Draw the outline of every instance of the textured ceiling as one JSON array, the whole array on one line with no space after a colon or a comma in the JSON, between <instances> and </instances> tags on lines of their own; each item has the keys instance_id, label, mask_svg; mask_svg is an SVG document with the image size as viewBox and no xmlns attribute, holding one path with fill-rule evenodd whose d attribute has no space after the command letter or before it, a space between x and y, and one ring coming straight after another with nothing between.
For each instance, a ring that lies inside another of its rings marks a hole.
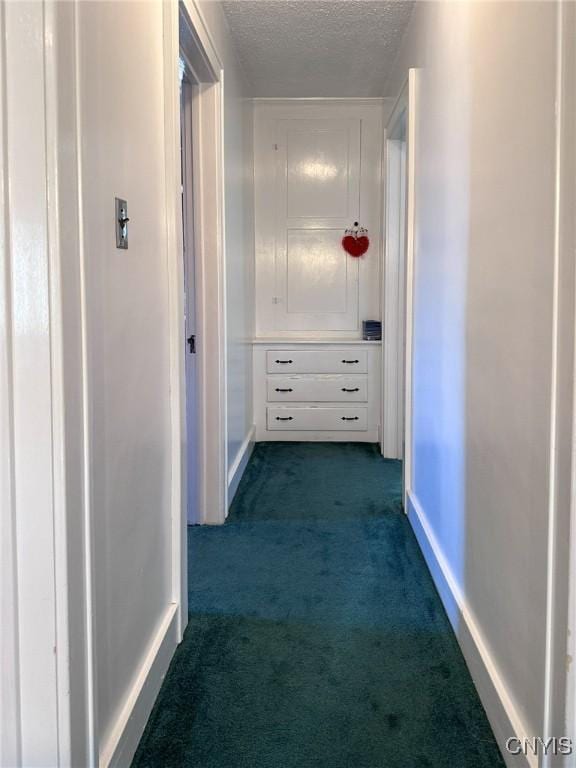
<instances>
[{"instance_id":1,"label":"textured ceiling","mask_svg":"<svg viewBox=\"0 0 576 768\"><path fill-rule=\"evenodd\" d=\"M239 56L256 97L365 97L394 95L386 93L386 83L411 14L413 3L406 0L371 2L367 0L341 0L333 3L320 0L226 0L222 3Z\"/></svg>"}]
</instances>

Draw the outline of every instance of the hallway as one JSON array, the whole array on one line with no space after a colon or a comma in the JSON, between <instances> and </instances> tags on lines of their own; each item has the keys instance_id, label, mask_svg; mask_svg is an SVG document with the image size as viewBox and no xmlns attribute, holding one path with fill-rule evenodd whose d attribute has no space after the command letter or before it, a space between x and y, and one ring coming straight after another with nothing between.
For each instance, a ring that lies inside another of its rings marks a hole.
<instances>
[{"instance_id":1,"label":"hallway","mask_svg":"<svg viewBox=\"0 0 576 768\"><path fill-rule=\"evenodd\" d=\"M408 522L401 509L401 462L382 459L376 445L352 443L258 443L224 526L189 527L189 569L190 623L174 658L134 760L133 768L380 768L496 768L504 764L454 636Z\"/></svg>"},{"instance_id":2,"label":"hallway","mask_svg":"<svg viewBox=\"0 0 576 768\"><path fill-rule=\"evenodd\" d=\"M576 768L576 1L434 0L5 0L0 3L0 423L0 767L5 768L549 768Z\"/></svg>"}]
</instances>

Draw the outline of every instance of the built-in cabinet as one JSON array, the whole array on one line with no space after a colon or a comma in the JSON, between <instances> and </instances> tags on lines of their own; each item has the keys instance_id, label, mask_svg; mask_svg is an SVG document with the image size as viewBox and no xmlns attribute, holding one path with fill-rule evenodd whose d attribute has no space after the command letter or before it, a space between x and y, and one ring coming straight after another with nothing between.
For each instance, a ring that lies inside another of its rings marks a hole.
<instances>
[{"instance_id":1,"label":"built-in cabinet","mask_svg":"<svg viewBox=\"0 0 576 768\"><path fill-rule=\"evenodd\" d=\"M254 343L254 402L257 440L307 440L328 441L345 440L375 442L379 440L380 389L380 343L374 342L298 341L294 340L278 342L259 340Z\"/></svg>"},{"instance_id":2,"label":"built-in cabinet","mask_svg":"<svg viewBox=\"0 0 576 768\"><path fill-rule=\"evenodd\" d=\"M256 100L254 121L255 191L256 297L254 355L254 406L257 440L379 440L380 416L380 343L362 341L362 320L381 319L382 175L383 104L378 100L350 100L294 101ZM358 259L345 252L341 243L345 230L357 222L368 230L370 245L367 253Z\"/></svg>"}]
</instances>

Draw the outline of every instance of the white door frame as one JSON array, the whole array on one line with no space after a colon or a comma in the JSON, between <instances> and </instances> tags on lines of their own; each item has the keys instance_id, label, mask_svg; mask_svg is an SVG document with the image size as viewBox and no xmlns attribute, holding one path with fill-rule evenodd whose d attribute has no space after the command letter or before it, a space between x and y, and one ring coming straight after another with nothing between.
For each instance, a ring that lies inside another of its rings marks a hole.
<instances>
[{"instance_id":1,"label":"white door frame","mask_svg":"<svg viewBox=\"0 0 576 768\"><path fill-rule=\"evenodd\" d=\"M185 406L186 388L185 375L184 288L180 172L180 111L178 65L181 47L187 61L199 82L198 89L197 129L194 136L196 168L194 180L196 284L198 342L197 350L198 398L200 404L198 424L199 488L199 520L210 525L224 523L227 506L226 411L226 339L224 245L223 127L223 78L222 63L195 0L185 0L179 4L165 4L166 22L165 39L167 188L173 190L168 201L171 361L173 421L173 490L174 526L180 531L181 559L173 564L180 577L182 593L187 590L186 526L186 437Z\"/></svg>"},{"instance_id":2,"label":"white door frame","mask_svg":"<svg viewBox=\"0 0 576 768\"><path fill-rule=\"evenodd\" d=\"M386 229L386 251L383 273L384 321L383 347L382 438L382 455L403 459L404 495L404 508L407 509L407 497L412 485L412 385L413 333L413 298L415 227L416 131L418 70L412 67L400 92L386 127L387 162L391 161L387 150L391 150L392 163L399 165L401 159L398 155L399 147L395 143L399 126L405 120L405 159L406 167L405 188L402 192L405 208L405 230L403 234ZM397 184L394 199L390 201L398 213L401 203L399 189ZM398 445L402 427L399 415L403 409L404 416L404 445ZM394 210L389 205L387 184L386 212ZM392 172L399 169L392 167Z\"/></svg>"},{"instance_id":3,"label":"white door frame","mask_svg":"<svg viewBox=\"0 0 576 768\"><path fill-rule=\"evenodd\" d=\"M2 255L0 271L0 418L2 422L0 472L1 624L8 629L2 636L0 703L0 765L92 765L89 681L91 677L89 525L85 443L82 270L79 248L75 87L74 4L48 0L43 4L5 4L0 10L0 127L2 162L0 239Z\"/></svg>"},{"instance_id":4,"label":"white door frame","mask_svg":"<svg viewBox=\"0 0 576 768\"><path fill-rule=\"evenodd\" d=\"M58 386L62 348L56 334L59 318L52 316L51 283L54 279L46 195L46 169L49 161L46 120L46 77L43 41L45 26L41 4L31 4L23 15L15 5L4 4L0 11L0 130L2 159L0 241L0 441L0 558L1 616L0 765L38 765L41 758L57 758L63 744L58 706L66 707L66 700L59 701L58 672L65 657L56 641L59 630L56 597L61 569L56 570L57 529L61 528L61 510L57 477L62 468L60 459L62 403Z\"/></svg>"},{"instance_id":5,"label":"white door frame","mask_svg":"<svg viewBox=\"0 0 576 768\"><path fill-rule=\"evenodd\" d=\"M187 516L186 378L185 373L186 340L184 322L184 264L181 198L179 61L182 52L199 83L197 94L197 124L194 138L196 167L194 182L196 288L197 362L198 429L199 487L199 520L208 524L220 524L225 521L227 504L226 409L226 368L224 236L223 139L222 65L195 0L185 0L179 3L164 3L165 125L167 235L168 257L172 432L173 586L175 602L179 605L179 630L182 635L188 616Z\"/></svg>"},{"instance_id":6,"label":"white door frame","mask_svg":"<svg viewBox=\"0 0 576 768\"><path fill-rule=\"evenodd\" d=\"M403 411L404 403L404 337L406 208L406 143L405 126L407 115L407 88L404 87L397 101L385 130L385 175L386 183L385 206L385 236L384 267L382 271L383 287L382 413L382 437L381 448L384 458L403 459L404 427Z\"/></svg>"},{"instance_id":7,"label":"white door frame","mask_svg":"<svg viewBox=\"0 0 576 768\"><path fill-rule=\"evenodd\" d=\"M554 282L551 386L552 400L549 437L550 477L548 515L548 545L545 678L543 712L543 737L567 736L572 738L573 754L563 762L548 755L542 758L541 768L560 765L572 768L576 746L576 672L574 658L576 651L576 384L575 376L576 304L575 280L576 276L576 148L574 144L574 133L576 129L576 7L571 3L557 3L557 26L555 162Z\"/></svg>"}]
</instances>

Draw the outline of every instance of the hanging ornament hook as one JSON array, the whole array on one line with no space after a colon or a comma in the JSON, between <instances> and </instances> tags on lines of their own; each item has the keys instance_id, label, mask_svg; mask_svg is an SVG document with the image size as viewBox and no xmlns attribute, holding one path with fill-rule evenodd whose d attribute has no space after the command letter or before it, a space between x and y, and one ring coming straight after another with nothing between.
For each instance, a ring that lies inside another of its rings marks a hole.
<instances>
[{"instance_id":1,"label":"hanging ornament hook","mask_svg":"<svg viewBox=\"0 0 576 768\"><path fill-rule=\"evenodd\" d=\"M347 228L345 231L345 235L349 235L357 238L368 235L368 231L365 227L360 226L358 221L355 221L352 227Z\"/></svg>"}]
</instances>

